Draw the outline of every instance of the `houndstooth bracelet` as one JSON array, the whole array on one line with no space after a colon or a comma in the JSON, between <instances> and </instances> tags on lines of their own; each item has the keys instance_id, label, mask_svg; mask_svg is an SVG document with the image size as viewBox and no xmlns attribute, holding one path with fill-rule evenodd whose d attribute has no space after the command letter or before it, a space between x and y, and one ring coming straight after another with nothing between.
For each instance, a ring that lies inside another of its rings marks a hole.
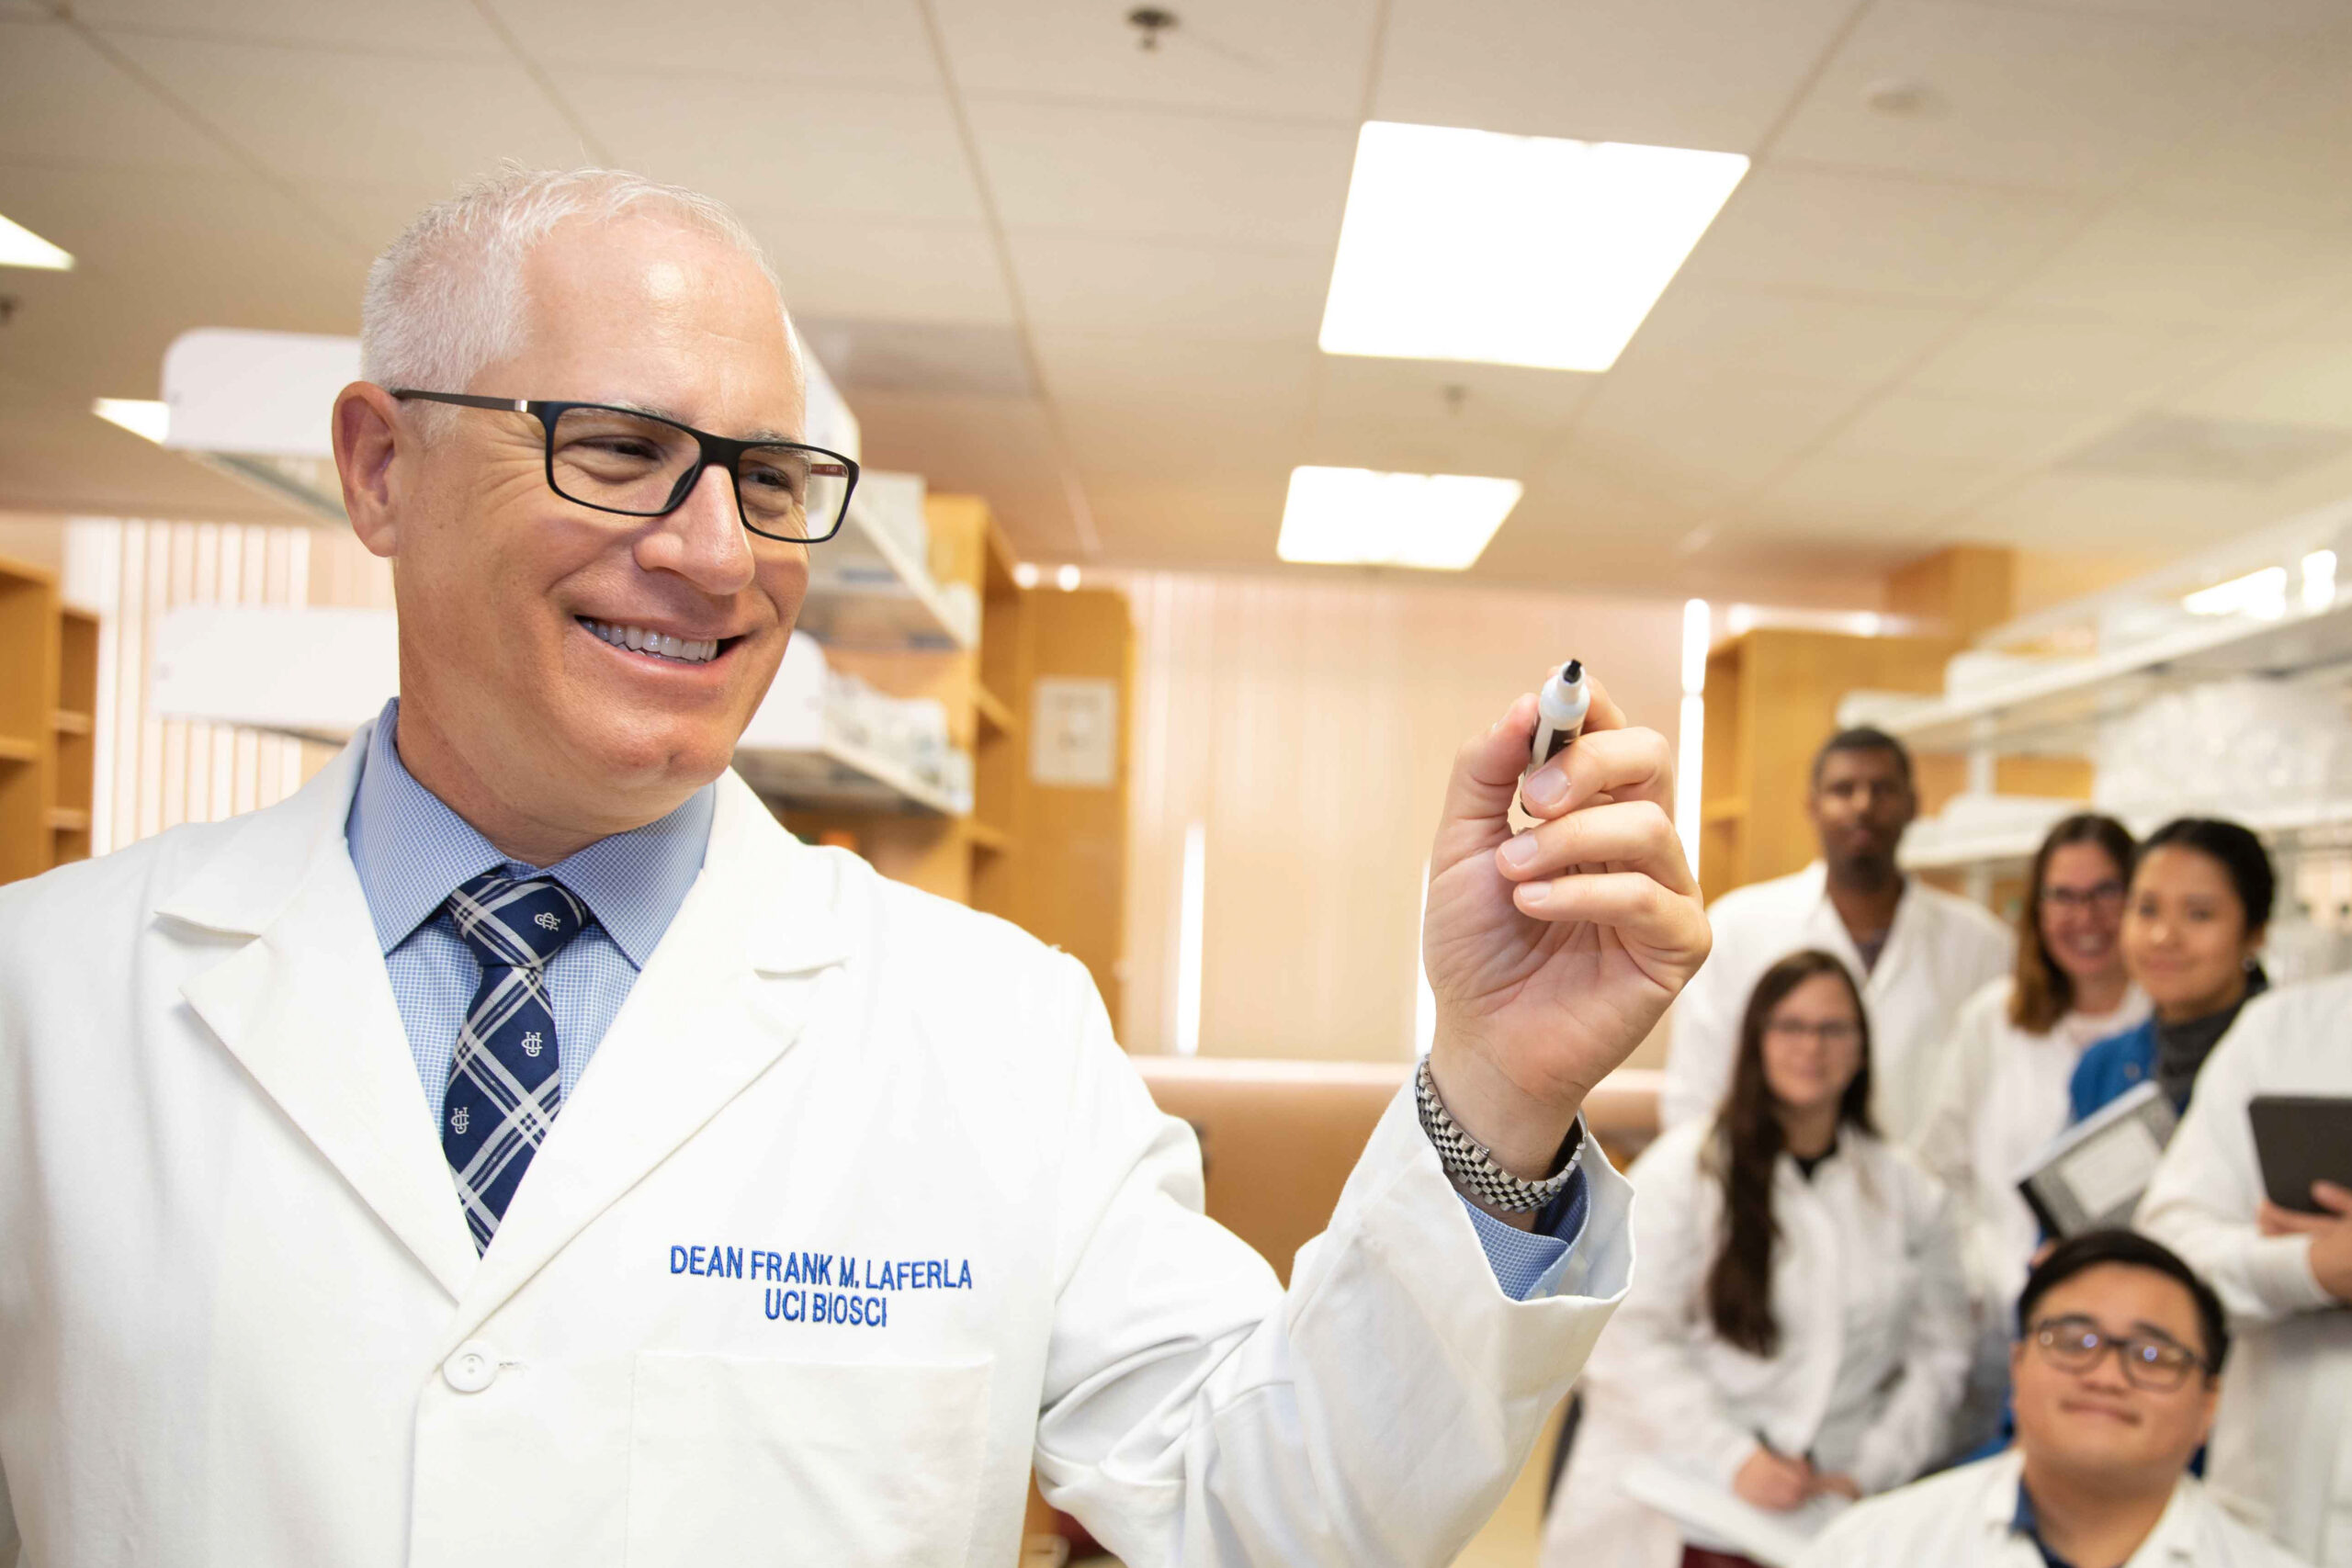
<instances>
[{"instance_id":1,"label":"houndstooth bracelet","mask_svg":"<svg viewBox=\"0 0 2352 1568\"><path fill-rule=\"evenodd\" d=\"M1565 1145L1566 1153L1555 1174L1535 1182L1513 1177L1496 1161L1488 1150L1464 1131L1450 1114L1436 1091L1428 1056L1422 1057L1416 1078L1416 1100L1419 1122L1431 1142L1449 1178L1480 1201L1502 1212L1518 1213L1542 1209L1566 1190L1575 1174L1586 1140L1580 1113Z\"/></svg>"}]
</instances>

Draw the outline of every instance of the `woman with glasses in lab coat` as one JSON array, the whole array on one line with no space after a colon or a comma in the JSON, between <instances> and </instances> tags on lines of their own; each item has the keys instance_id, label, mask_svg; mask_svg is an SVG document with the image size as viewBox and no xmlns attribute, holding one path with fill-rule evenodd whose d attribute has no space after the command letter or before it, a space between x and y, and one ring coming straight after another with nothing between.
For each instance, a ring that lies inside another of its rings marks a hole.
<instances>
[{"instance_id":1,"label":"woman with glasses in lab coat","mask_svg":"<svg viewBox=\"0 0 2352 1568\"><path fill-rule=\"evenodd\" d=\"M2151 1005L2127 969L2120 936L2135 846L2130 831L2112 818L2086 812L2066 817L2048 833L2034 857L2018 919L2014 973L1981 988L1962 1008L1942 1053L1942 1076L1915 1148L1925 1166L1952 1191L1978 1333L1977 1353L1954 1444L1971 1451L1996 1434L2007 1393L2014 1305L2041 1237L2039 1224L2016 1184L2069 1122L2069 1080L2090 1045L2140 1024Z\"/></svg>"},{"instance_id":2,"label":"woman with glasses in lab coat","mask_svg":"<svg viewBox=\"0 0 2352 1568\"><path fill-rule=\"evenodd\" d=\"M1726 1495L1799 1531L1815 1529L1847 1501L1905 1483L1942 1450L1967 1366L1972 1328L1949 1201L1939 1184L1871 1130L1868 1024L1854 978L1836 956L1809 949L1768 968L1746 1003L1731 1089L1713 1119L1668 1131L1634 1165L1634 1244L1642 1265L1584 1380L1585 1416L1548 1520L1543 1560L1547 1568L1670 1568L1738 1562L1740 1541L1692 1519Z\"/></svg>"}]
</instances>

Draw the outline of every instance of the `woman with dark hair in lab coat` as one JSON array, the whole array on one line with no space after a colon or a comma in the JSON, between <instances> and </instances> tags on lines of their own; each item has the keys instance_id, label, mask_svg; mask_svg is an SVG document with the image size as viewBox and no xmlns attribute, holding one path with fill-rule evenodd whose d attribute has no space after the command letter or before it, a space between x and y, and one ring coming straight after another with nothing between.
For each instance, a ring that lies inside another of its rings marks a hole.
<instances>
[{"instance_id":1,"label":"woman with dark hair in lab coat","mask_svg":"<svg viewBox=\"0 0 2352 1568\"><path fill-rule=\"evenodd\" d=\"M1907 1482L1941 1449L1965 1371L1972 1334L1956 1236L1944 1190L1871 1127L1868 1025L1852 976L1833 954L1803 950L1768 968L1747 1001L1731 1088L1715 1118L1669 1130L1634 1165L1636 1271L1623 1305L1594 1353L1584 1382L1585 1416L1549 1518L1542 1561L1550 1568L1671 1568L1739 1561L1736 1537L1693 1522L1692 1508L1732 1498L1806 1532L1854 1498Z\"/></svg>"}]
</instances>

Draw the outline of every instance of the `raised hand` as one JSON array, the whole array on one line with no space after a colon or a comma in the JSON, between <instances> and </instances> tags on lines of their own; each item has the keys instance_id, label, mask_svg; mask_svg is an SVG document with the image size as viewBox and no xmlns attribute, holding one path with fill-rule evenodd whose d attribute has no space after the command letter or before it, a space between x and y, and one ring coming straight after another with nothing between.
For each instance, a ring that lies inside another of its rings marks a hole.
<instances>
[{"instance_id":1,"label":"raised hand","mask_svg":"<svg viewBox=\"0 0 2352 1568\"><path fill-rule=\"evenodd\" d=\"M1584 736L1520 786L1536 721L1534 697L1522 695L1492 728L1458 752L1432 851L1423 955L1438 1013L1430 1071L1452 1115L1516 1176L1544 1176L1589 1091L1642 1041L1707 954L1711 940L1699 891L1668 814L1673 778L1666 740L1653 730L1631 728L1596 679ZM1514 837L1508 819L1515 793L1537 825Z\"/></svg>"}]
</instances>

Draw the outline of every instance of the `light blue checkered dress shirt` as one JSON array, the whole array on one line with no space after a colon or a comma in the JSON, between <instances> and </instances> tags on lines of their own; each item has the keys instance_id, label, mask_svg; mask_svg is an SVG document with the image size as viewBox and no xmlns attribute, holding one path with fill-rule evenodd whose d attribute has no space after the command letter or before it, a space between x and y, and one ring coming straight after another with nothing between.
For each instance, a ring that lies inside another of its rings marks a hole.
<instances>
[{"instance_id":1,"label":"light blue checkered dress shirt","mask_svg":"<svg viewBox=\"0 0 2352 1568\"><path fill-rule=\"evenodd\" d=\"M346 840L375 927L428 1108L436 1125L447 1085L456 1037L481 979L481 967L463 942L444 905L450 893L475 874L502 868L518 877L552 874L585 903L594 919L548 965L547 981L557 1030L561 1095L567 1101L634 983L697 877L707 852L716 790L707 785L671 814L645 827L599 840L552 866L538 869L512 862L406 771L393 743L399 703L388 702L372 733L346 824Z\"/></svg>"},{"instance_id":2,"label":"light blue checkered dress shirt","mask_svg":"<svg viewBox=\"0 0 2352 1568\"><path fill-rule=\"evenodd\" d=\"M551 867L537 868L512 862L406 771L394 744L399 702L392 700L376 721L346 823L347 843L376 930L431 1119L437 1124L451 1069L455 1040L482 974L444 906L451 891L478 874L502 868L514 876L554 875L582 900L594 919L547 966L548 989L557 1026L561 1096L567 1101L640 972L699 874L707 849L716 790L708 785L658 822L595 842ZM1581 1172L1547 1217L1555 1221L1549 1232L1523 1233L1464 1202L1500 1289L1516 1301L1555 1285L1583 1227L1589 1202Z\"/></svg>"}]
</instances>

